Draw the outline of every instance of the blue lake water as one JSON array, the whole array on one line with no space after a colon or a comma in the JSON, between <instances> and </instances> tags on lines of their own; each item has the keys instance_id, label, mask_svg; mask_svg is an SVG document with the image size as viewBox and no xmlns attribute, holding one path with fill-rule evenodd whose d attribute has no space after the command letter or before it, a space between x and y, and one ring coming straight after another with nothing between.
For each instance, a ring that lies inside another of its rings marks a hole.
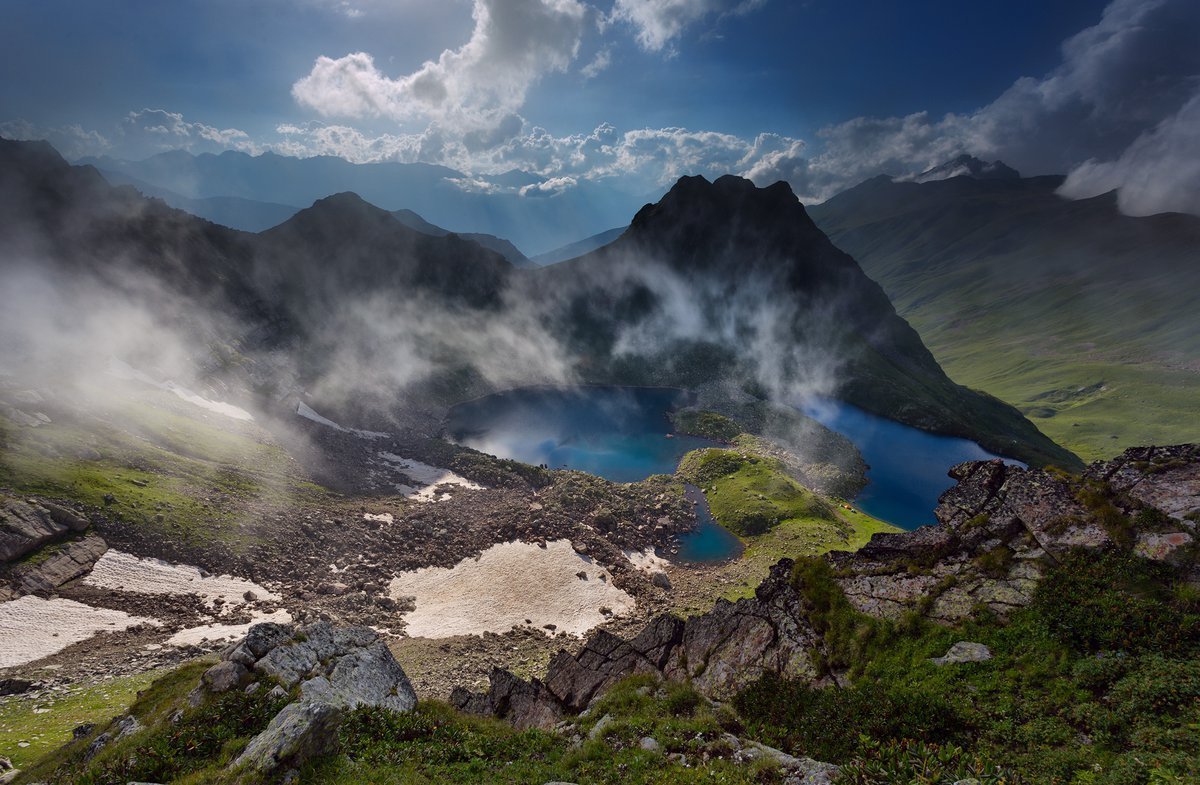
<instances>
[{"instance_id":1,"label":"blue lake water","mask_svg":"<svg viewBox=\"0 0 1200 785\"><path fill-rule=\"evenodd\" d=\"M639 481L653 474L672 474L685 452L715 444L705 439L674 434L667 413L684 399L685 392L658 388L582 387L569 389L525 388L496 394L455 406L450 412L447 429L455 441L490 454L556 469L566 468L584 471L617 482Z\"/></svg>"},{"instance_id":2,"label":"blue lake water","mask_svg":"<svg viewBox=\"0 0 1200 785\"><path fill-rule=\"evenodd\" d=\"M716 522L712 515L707 502L701 489L688 483L685 487L686 498L695 505L698 523L695 529L678 537L679 549L675 557L681 561L696 563L720 561L737 557L743 552L744 546L737 536Z\"/></svg>"},{"instance_id":3,"label":"blue lake water","mask_svg":"<svg viewBox=\"0 0 1200 785\"><path fill-rule=\"evenodd\" d=\"M448 418L448 432L457 442L496 456L549 467L581 470L617 482L634 482L655 474L672 474L686 451L715 444L705 439L673 434L667 412L687 401L685 392L656 388L582 387L578 388L526 388L496 394L453 407ZM853 441L869 465L867 486L854 501L864 512L907 529L936 522L933 513L939 495L953 484L946 471L957 463L996 457L969 440L936 435L871 414L842 402L817 399L797 408ZM678 559L695 562L728 559L741 553L742 545L739 539L714 521L699 489L688 487L688 498L697 504L698 528L679 538Z\"/></svg>"},{"instance_id":4,"label":"blue lake water","mask_svg":"<svg viewBox=\"0 0 1200 785\"><path fill-rule=\"evenodd\" d=\"M854 501L864 512L906 529L937 523L933 513L940 495L955 483L946 473L953 465L967 461L999 458L968 439L938 435L886 419L841 402L821 399L807 402L798 408L827 427L844 435L854 443L869 466L867 474L868 484ZM1004 459L1007 464L1025 466L1019 461Z\"/></svg>"}]
</instances>

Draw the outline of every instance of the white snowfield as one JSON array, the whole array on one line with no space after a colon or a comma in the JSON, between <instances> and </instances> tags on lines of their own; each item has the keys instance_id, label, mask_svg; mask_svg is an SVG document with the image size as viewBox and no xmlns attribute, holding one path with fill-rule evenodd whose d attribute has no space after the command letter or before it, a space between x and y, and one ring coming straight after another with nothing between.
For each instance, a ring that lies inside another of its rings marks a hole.
<instances>
[{"instance_id":1,"label":"white snowfield","mask_svg":"<svg viewBox=\"0 0 1200 785\"><path fill-rule=\"evenodd\" d=\"M154 620L130 615L120 611L93 607L73 601L59 598L45 600L31 595L0 604L0 668L12 667L41 659L102 632L117 632L139 624L159 624Z\"/></svg>"},{"instance_id":2,"label":"white snowfield","mask_svg":"<svg viewBox=\"0 0 1200 785\"><path fill-rule=\"evenodd\" d=\"M291 615L285 610L280 609L272 613L253 613L251 622L243 624L209 624L178 631L165 641L166 645L181 647L192 645L199 645L207 641L212 642L225 641L243 637L254 624L265 622L288 623L292 621Z\"/></svg>"},{"instance_id":3,"label":"white snowfield","mask_svg":"<svg viewBox=\"0 0 1200 785\"><path fill-rule=\"evenodd\" d=\"M599 577L608 571L575 551L566 539L546 543L546 547L524 542L511 542L494 545L477 557L465 559L452 568L423 568L399 574L389 585L388 592L394 598L415 597L415 610L406 615L407 633L410 637L441 638L463 635L479 635L487 631L501 633L528 622L539 628L552 623L558 631L580 636L607 620L599 609L606 606L613 615L624 615L636 607L633 597Z\"/></svg>"},{"instance_id":4,"label":"white snowfield","mask_svg":"<svg viewBox=\"0 0 1200 785\"><path fill-rule=\"evenodd\" d=\"M472 489L481 489L482 486L448 470L384 451L379 454L390 466L421 486L417 487L405 484L396 484L396 490L411 500L422 502L442 501L449 497L442 486L452 485Z\"/></svg>"},{"instance_id":5,"label":"white snowfield","mask_svg":"<svg viewBox=\"0 0 1200 785\"><path fill-rule=\"evenodd\" d=\"M199 395L171 380L160 382L115 357L109 357L108 374L127 380L136 380L157 388L171 392L184 401L207 410L236 420L253 421L253 416L245 410L225 402L212 400Z\"/></svg>"},{"instance_id":6,"label":"white snowfield","mask_svg":"<svg viewBox=\"0 0 1200 785\"><path fill-rule=\"evenodd\" d=\"M179 594L200 596L210 605L218 598L230 604L244 603L245 592L252 592L259 600L278 601L280 596L251 581L231 576L215 576L203 577L199 568L190 565L172 564L158 559L137 557L111 548L96 563L91 573L82 580L83 584L102 588L149 594Z\"/></svg>"}]
</instances>

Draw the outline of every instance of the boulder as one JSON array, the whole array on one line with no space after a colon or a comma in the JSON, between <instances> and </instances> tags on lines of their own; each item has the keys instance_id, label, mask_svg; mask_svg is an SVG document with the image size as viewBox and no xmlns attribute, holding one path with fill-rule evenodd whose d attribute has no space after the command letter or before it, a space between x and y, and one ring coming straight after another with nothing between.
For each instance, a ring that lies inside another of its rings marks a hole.
<instances>
[{"instance_id":1,"label":"boulder","mask_svg":"<svg viewBox=\"0 0 1200 785\"><path fill-rule=\"evenodd\" d=\"M361 706L380 707L403 713L414 709L417 697L404 671L376 632L366 627L336 628L328 622L322 621L296 628L267 622L250 627L245 638L224 650L221 662L205 673L204 681L214 692L218 686L230 689L250 679L250 669L275 678L288 688L299 685L300 698L286 705L263 732L252 740L235 764L263 772L272 772L284 765L297 767L306 759L330 752L335 744L337 724L345 711ZM281 698L288 692L278 684L267 695Z\"/></svg>"},{"instance_id":2,"label":"boulder","mask_svg":"<svg viewBox=\"0 0 1200 785\"><path fill-rule=\"evenodd\" d=\"M203 674L202 681L209 691L215 693L222 693L245 685L251 680L251 674L246 666L238 662L230 661L222 661L213 666Z\"/></svg>"},{"instance_id":3,"label":"boulder","mask_svg":"<svg viewBox=\"0 0 1200 785\"><path fill-rule=\"evenodd\" d=\"M253 738L235 762L235 766L248 768L260 772L272 772L285 765L298 766L306 760L333 752L336 747L338 726L343 711L332 704L298 701L287 705L273 718L265 730Z\"/></svg>"},{"instance_id":4,"label":"boulder","mask_svg":"<svg viewBox=\"0 0 1200 785\"><path fill-rule=\"evenodd\" d=\"M302 699L333 704L350 710L362 705L385 708L398 712L412 711L416 704L416 695L405 673L382 640L376 640L368 646L354 650L338 658L327 676L317 676L301 684Z\"/></svg>"},{"instance_id":5,"label":"boulder","mask_svg":"<svg viewBox=\"0 0 1200 785\"><path fill-rule=\"evenodd\" d=\"M956 664L988 661L994 657L986 645L974 642L961 641L954 643L944 656L929 659L933 664L941 666L949 664Z\"/></svg>"},{"instance_id":6,"label":"boulder","mask_svg":"<svg viewBox=\"0 0 1200 785\"><path fill-rule=\"evenodd\" d=\"M49 595L65 584L89 573L99 559L108 549L107 543L99 536L89 535L80 540L56 546L57 550L40 563L14 572L13 580L17 597L28 594Z\"/></svg>"}]
</instances>

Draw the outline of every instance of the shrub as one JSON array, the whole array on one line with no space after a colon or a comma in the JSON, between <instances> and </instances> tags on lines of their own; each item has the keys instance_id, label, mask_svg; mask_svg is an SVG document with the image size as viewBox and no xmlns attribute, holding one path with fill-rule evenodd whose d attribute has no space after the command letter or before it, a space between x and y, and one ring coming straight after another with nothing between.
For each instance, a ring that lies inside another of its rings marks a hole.
<instances>
[{"instance_id":1,"label":"shrub","mask_svg":"<svg viewBox=\"0 0 1200 785\"><path fill-rule=\"evenodd\" d=\"M1018 785L1022 782L1014 772L1000 767L977 755L972 755L953 745L939 745L910 740L881 743L865 740L863 755L843 767L837 782L843 785L947 785L964 780L976 780L982 785Z\"/></svg>"},{"instance_id":2,"label":"shrub","mask_svg":"<svg viewBox=\"0 0 1200 785\"><path fill-rule=\"evenodd\" d=\"M1200 640L1200 616L1175 607L1171 590L1173 579L1170 567L1127 554L1108 553L1097 556L1084 553L1074 553L1066 557L1061 564L1041 581L1035 591L1033 606L1050 635L1079 652L1090 653L1107 650L1179 652L1195 651Z\"/></svg>"}]
</instances>

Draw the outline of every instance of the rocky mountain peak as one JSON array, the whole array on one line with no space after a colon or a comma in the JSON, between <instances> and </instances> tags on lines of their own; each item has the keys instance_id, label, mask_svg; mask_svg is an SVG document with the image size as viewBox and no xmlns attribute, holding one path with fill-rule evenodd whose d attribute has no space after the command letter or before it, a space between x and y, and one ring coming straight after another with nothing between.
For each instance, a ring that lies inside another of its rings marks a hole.
<instances>
[{"instance_id":1,"label":"rocky mountain peak","mask_svg":"<svg viewBox=\"0 0 1200 785\"><path fill-rule=\"evenodd\" d=\"M950 161L927 170L914 178L916 182L929 182L965 176L981 180L1013 180L1020 179L1019 172L998 160L989 163L968 154L963 154Z\"/></svg>"}]
</instances>

